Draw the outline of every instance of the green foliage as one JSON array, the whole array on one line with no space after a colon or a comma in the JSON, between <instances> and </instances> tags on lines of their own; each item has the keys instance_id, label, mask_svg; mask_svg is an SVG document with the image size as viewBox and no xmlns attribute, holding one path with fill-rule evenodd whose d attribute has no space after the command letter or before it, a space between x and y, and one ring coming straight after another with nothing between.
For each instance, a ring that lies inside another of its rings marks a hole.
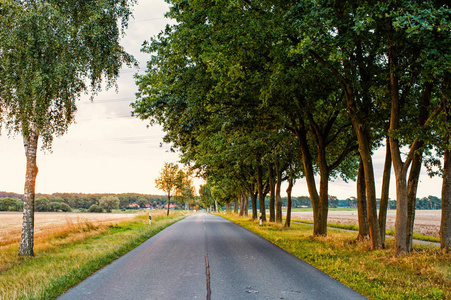
<instances>
[{"instance_id":1,"label":"green foliage","mask_svg":"<svg viewBox=\"0 0 451 300\"><path fill-rule=\"evenodd\" d=\"M72 123L76 107L75 102L79 95L90 87L93 92L100 91L102 79L106 79L108 86L114 85L122 63L132 64L134 60L118 42L131 14L130 5L135 1L90 1L86 2L49 0L29 1L20 1L4 0L2 4L0 24L0 47L1 51L0 62L1 101L5 108L8 129L13 132L21 132L26 138L31 130L41 135L45 146L49 148L53 138L66 132L68 125ZM122 20L119 29L117 23L118 19ZM86 85L88 79L90 84Z\"/></svg>"},{"instance_id":2,"label":"green foliage","mask_svg":"<svg viewBox=\"0 0 451 300\"><path fill-rule=\"evenodd\" d=\"M60 210L63 212L71 212L72 210L70 206L68 204L64 203L60 203Z\"/></svg>"},{"instance_id":3,"label":"green foliage","mask_svg":"<svg viewBox=\"0 0 451 300\"><path fill-rule=\"evenodd\" d=\"M42 196L35 198L35 211L39 212L54 211L54 210L50 208L50 203L47 197L43 196Z\"/></svg>"},{"instance_id":4,"label":"green foliage","mask_svg":"<svg viewBox=\"0 0 451 300\"><path fill-rule=\"evenodd\" d=\"M12 198L6 197L8 198L0 198L0 211L21 211L23 208L23 202L16 198Z\"/></svg>"},{"instance_id":5,"label":"green foliage","mask_svg":"<svg viewBox=\"0 0 451 300\"><path fill-rule=\"evenodd\" d=\"M119 207L120 201L118 197L114 196L104 196L106 197L102 197L99 201L99 205L100 207L108 212L110 212L114 209L119 209Z\"/></svg>"},{"instance_id":6,"label":"green foliage","mask_svg":"<svg viewBox=\"0 0 451 300\"><path fill-rule=\"evenodd\" d=\"M177 164L171 163L165 163L164 167L160 172L160 176L155 181L156 187L161 190L165 192L169 198L172 196L181 188L184 174Z\"/></svg>"},{"instance_id":7,"label":"green foliage","mask_svg":"<svg viewBox=\"0 0 451 300\"><path fill-rule=\"evenodd\" d=\"M95 204L94 204L90 206L88 210L90 212L96 213L100 213L104 211L103 210L102 207L99 206Z\"/></svg>"}]
</instances>

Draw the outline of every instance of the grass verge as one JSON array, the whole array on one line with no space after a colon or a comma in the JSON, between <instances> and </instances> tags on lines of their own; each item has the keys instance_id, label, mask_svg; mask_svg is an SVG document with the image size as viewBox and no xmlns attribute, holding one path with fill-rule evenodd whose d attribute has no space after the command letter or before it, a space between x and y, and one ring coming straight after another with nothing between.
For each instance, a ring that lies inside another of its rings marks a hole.
<instances>
[{"instance_id":1,"label":"grass verge","mask_svg":"<svg viewBox=\"0 0 451 300\"><path fill-rule=\"evenodd\" d=\"M17 243L0 248L0 299L51 299L55 298L93 273L134 248L165 228L183 218L184 214L172 212L170 216L166 218L165 213L152 213L152 225L148 226L148 214L141 214L131 221L127 221L108 225L93 225L87 221L83 224L72 225L62 229L53 235L39 241L35 247L35 257L17 257L18 247Z\"/></svg>"},{"instance_id":2,"label":"grass verge","mask_svg":"<svg viewBox=\"0 0 451 300\"><path fill-rule=\"evenodd\" d=\"M294 223L290 229L277 224L266 223L262 226L246 217L239 217L235 215L229 214L222 216L244 227L270 241L321 270L370 299L451 299L451 253L446 253L435 247L415 245L415 250L409 255L405 257L393 257L393 240L387 240L387 249L371 251L369 241L355 241L358 233L329 229L327 237L312 237L312 226Z\"/></svg>"}]
</instances>

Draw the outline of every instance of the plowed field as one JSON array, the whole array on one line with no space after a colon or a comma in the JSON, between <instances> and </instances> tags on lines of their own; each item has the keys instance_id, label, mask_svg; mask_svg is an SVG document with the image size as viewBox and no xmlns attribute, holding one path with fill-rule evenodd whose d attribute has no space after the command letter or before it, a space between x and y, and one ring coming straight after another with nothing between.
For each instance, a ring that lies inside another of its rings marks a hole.
<instances>
[{"instance_id":1,"label":"plowed field","mask_svg":"<svg viewBox=\"0 0 451 300\"><path fill-rule=\"evenodd\" d=\"M439 235L441 216L441 210L417 210L415 215L414 231L421 233L425 235L436 236L438 237ZM329 211L328 216L328 222L331 222L343 224L348 224L352 223L357 224L357 211ZM310 211L306 212L292 212L293 219L309 220L313 221L313 212ZM390 210L387 214L387 228L394 228L396 215L396 211Z\"/></svg>"}]
</instances>

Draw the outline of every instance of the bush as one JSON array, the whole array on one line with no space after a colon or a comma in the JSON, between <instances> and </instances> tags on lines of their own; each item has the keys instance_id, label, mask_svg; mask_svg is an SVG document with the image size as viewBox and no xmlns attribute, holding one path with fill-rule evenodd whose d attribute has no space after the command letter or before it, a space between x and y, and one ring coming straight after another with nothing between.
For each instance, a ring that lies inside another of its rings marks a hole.
<instances>
[{"instance_id":1,"label":"bush","mask_svg":"<svg viewBox=\"0 0 451 300\"><path fill-rule=\"evenodd\" d=\"M56 212L61 210L61 203L57 202L51 202L49 205L49 209L48 211Z\"/></svg>"},{"instance_id":2,"label":"bush","mask_svg":"<svg viewBox=\"0 0 451 300\"><path fill-rule=\"evenodd\" d=\"M59 203L61 204L60 209L64 212L71 212L72 210L70 206L68 204L64 203Z\"/></svg>"},{"instance_id":3,"label":"bush","mask_svg":"<svg viewBox=\"0 0 451 300\"><path fill-rule=\"evenodd\" d=\"M93 204L93 206L92 204L88 210L90 212L97 212L95 213L103 212L103 209L99 206L95 204Z\"/></svg>"}]
</instances>

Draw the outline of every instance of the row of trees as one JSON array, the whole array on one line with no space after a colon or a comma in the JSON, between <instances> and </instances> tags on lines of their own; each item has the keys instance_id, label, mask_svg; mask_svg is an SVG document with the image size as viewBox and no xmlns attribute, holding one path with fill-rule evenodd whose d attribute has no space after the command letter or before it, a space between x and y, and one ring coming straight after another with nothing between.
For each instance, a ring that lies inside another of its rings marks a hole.
<instances>
[{"instance_id":1,"label":"row of trees","mask_svg":"<svg viewBox=\"0 0 451 300\"><path fill-rule=\"evenodd\" d=\"M245 194L252 198L252 218L257 218L256 199L265 222L264 198L270 194L270 221L282 222L280 189L282 180L288 182L287 196L289 201L294 180L302 175L306 179L314 214L314 235L327 235L328 184L331 179L357 180L357 201L361 237L370 236L372 249L384 247L389 178L392 165L396 178L397 211L395 241L395 254L404 255L412 249L412 236L417 186L422 163L426 162L431 172L439 172L443 175L441 240L443 248L451 249L450 176L450 124L451 11L446 1L432 0L416 2L404 0L375 1L286 1L272 0L167 1L172 5L167 16L177 21L145 44L142 50L151 55L146 74L137 76L139 92L133 106L135 115L162 125L166 133L164 139L182 152L182 162L189 164L206 179L216 197L226 202L237 197L242 200L241 207L246 207ZM375 180L372 152L384 144L387 149L379 215L377 214ZM442 160L444 168L436 169Z\"/></svg>"},{"instance_id":2,"label":"row of trees","mask_svg":"<svg viewBox=\"0 0 451 300\"><path fill-rule=\"evenodd\" d=\"M18 134L22 136L26 158L26 178L24 188L24 213L22 234L20 244L19 255L33 256L34 239L34 212L35 182L38 171L36 161L39 139L45 148L50 149L54 137L64 134L73 122L76 109L76 101L82 93L91 92L94 96L101 88L104 80L108 87L114 86L123 62L131 66L135 63L134 58L125 52L119 41L127 26L134 0L90 1L28 0L20 1L6 0L0 2L0 121L11 134Z\"/></svg>"}]
</instances>

